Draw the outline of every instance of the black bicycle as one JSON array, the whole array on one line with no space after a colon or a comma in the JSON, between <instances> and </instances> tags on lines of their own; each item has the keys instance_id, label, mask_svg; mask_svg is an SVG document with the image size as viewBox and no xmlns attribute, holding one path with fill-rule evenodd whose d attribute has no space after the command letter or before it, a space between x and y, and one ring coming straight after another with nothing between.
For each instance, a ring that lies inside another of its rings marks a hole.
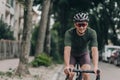
<instances>
[{"instance_id":1,"label":"black bicycle","mask_svg":"<svg viewBox=\"0 0 120 80\"><path fill-rule=\"evenodd\" d=\"M76 73L76 79L74 80L82 80L82 73L94 73L94 71L92 70L80 70L79 68L79 64L76 64L77 66L76 65L77 69L73 69L72 71ZM100 70L97 70L96 80L100 80ZM69 80L69 75L67 75L67 78L66 76L65 80Z\"/></svg>"}]
</instances>

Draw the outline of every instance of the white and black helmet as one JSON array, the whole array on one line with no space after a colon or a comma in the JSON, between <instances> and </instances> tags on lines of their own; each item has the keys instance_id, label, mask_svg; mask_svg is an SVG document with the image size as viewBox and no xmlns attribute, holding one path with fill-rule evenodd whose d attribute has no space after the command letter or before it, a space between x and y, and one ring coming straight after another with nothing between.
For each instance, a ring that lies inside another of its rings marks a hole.
<instances>
[{"instance_id":1,"label":"white and black helmet","mask_svg":"<svg viewBox=\"0 0 120 80\"><path fill-rule=\"evenodd\" d=\"M82 12L75 14L75 16L73 18L73 22L78 22L87 21L88 22L89 21L88 14L89 13L83 13Z\"/></svg>"}]
</instances>

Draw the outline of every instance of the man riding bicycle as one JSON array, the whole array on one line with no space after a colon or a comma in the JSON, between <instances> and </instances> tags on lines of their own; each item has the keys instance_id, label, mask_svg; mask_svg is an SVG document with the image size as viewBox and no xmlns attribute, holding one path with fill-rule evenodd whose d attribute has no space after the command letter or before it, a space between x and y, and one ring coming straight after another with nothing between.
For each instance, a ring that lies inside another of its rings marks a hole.
<instances>
[{"instance_id":1,"label":"man riding bicycle","mask_svg":"<svg viewBox=\"0 0 120 80\"><path fill-rule=\"evenodd\" d=\"M76 63L76 61L79 62L80 66L81 69L84 70L89 70L91 69L90 62L90 58L88 50L88 46L89 44L91 49L93 62L94 68L94 73L95 71L95 74L98 69L98 49L97 36L95 30L94 30L89 27L88 26L88 20L89 22L88 14L86 13L79 12L81 13L77 13L73 18L74 24L74 28L72 28L66 31L65 36L64 45L65 43L64 52L64 59L65 67L64 71L67 76L69 73L69 80L73 80L74 72L71 72L70 69L73 69ZM83 73L83 80L90 80L90 76L89 73Z\"/></svg>"}]
</instances>

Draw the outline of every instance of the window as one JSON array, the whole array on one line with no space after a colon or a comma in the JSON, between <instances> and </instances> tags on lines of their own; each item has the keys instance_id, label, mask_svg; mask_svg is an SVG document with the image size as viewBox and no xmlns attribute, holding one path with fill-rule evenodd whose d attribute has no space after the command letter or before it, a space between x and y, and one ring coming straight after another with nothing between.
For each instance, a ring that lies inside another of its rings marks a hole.
<instances>
[{"instance_id":1,"label":"window","mask_svg":"<svg viewBox=\"0 0 120 80\"><path fill-rule=\"evenodd\" d=\"M14 5L14 0L7 0L7 4L9 4L12 8Z\"/></svg>"},{"instance_id":2,"label":"window","mask_svg":"<svg viewBox=\"0 0 120 80\"><path fill-rule=\"evenodd\" d=\"M13 8L14 5L14 0L9 0L11 1L10 4Z\"/></svg>"}]
</instances>

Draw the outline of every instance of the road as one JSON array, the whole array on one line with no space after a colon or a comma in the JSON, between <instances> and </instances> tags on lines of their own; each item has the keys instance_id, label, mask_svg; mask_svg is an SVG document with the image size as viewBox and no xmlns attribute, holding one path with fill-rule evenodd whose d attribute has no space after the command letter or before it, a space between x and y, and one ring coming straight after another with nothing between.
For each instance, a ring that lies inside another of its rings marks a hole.
<instances>
[{"instance_id":1,"label":"road","mask_svg":"<svg viewBox=\"0 0 120 80\"><path fill-rule=\"evenodd\" d=\"M99 62L99 67L101 70L102 71L101 76L101 80L120 80L120 67L117 67L112 64L101 62ZM59 76L57 80L65 80L65 76L62 70L60 74L59 72ZM91 74L91 80L95 80L95 78L94 74Z\"/></svg>"},{"instance_id":2,"label":"road","mask_svg":"<svg viewBox=\"0 0 120 80\"><path fill-rule=\"evenodd\" d=\"M120 67L117 67L112 64L108 64L109 63L99 62L99 67L101 69L102 73L101 73L101 80L120 80ZM48 79L42 79L42 80L65 80L65 75L62 70L63 70L63 65L61 65L61 66L57 67L54 69L52 68L52 70L51 70L51 68L50 69L48 68L48 69L45 68L42 68L40 69L40 68L34 70L34 69L32 69L32 74L36 75L35 74L39 74L40 75L40 73L42 73L41 75L44 75L43 72L40 72L40 71L43 71L43 70L45 71L46 70L47 71L48 75L45 73L46 75L44 77L47 77ZM3 71L4 72L8 71L11 68L13 71L15 68L17 68L19 60L18 59L8 59L8 60L2 60L0 61L0 71ZM94 74L91 74L91 77L92 79L91 80L95 80L95 77ZM49 74L47 70L49 70ZM52 74L52 73L55 73L55 74ZM50 76L52 79L50 79ZM17 80L17 79L14 79L14 80ZM24 80L27 80L27 79L24 79ZM32 58L30 58L32 60ZM59 70L58 68L60 68ZM38 73L39 71L40 73ZM47 76L49 76L48 78ZM53 78L51 76L53 76ZM29 78L28 80L30 80ZM31 80L33 80L32 78ZM43 70L40 70L43 69ZM3 79L6 80L6 79ZM36 71L36 70L38 70ZM51 71L53 71L51 72ZM57 76L55 77L55 76ZM44 70L45 69L45 70ZM36 72L36 73L35 72ZM34 74L35 73L35 74ZM57 77L58 77L58 78ZM57 79L56 78L57 78ZM1 80L1 79L0 80ZM11 79L10 79L11 80ZM12 79L13 80L13 79ZM34 80L35 80L35 79Z\"/></svg>"}]
</instances>

